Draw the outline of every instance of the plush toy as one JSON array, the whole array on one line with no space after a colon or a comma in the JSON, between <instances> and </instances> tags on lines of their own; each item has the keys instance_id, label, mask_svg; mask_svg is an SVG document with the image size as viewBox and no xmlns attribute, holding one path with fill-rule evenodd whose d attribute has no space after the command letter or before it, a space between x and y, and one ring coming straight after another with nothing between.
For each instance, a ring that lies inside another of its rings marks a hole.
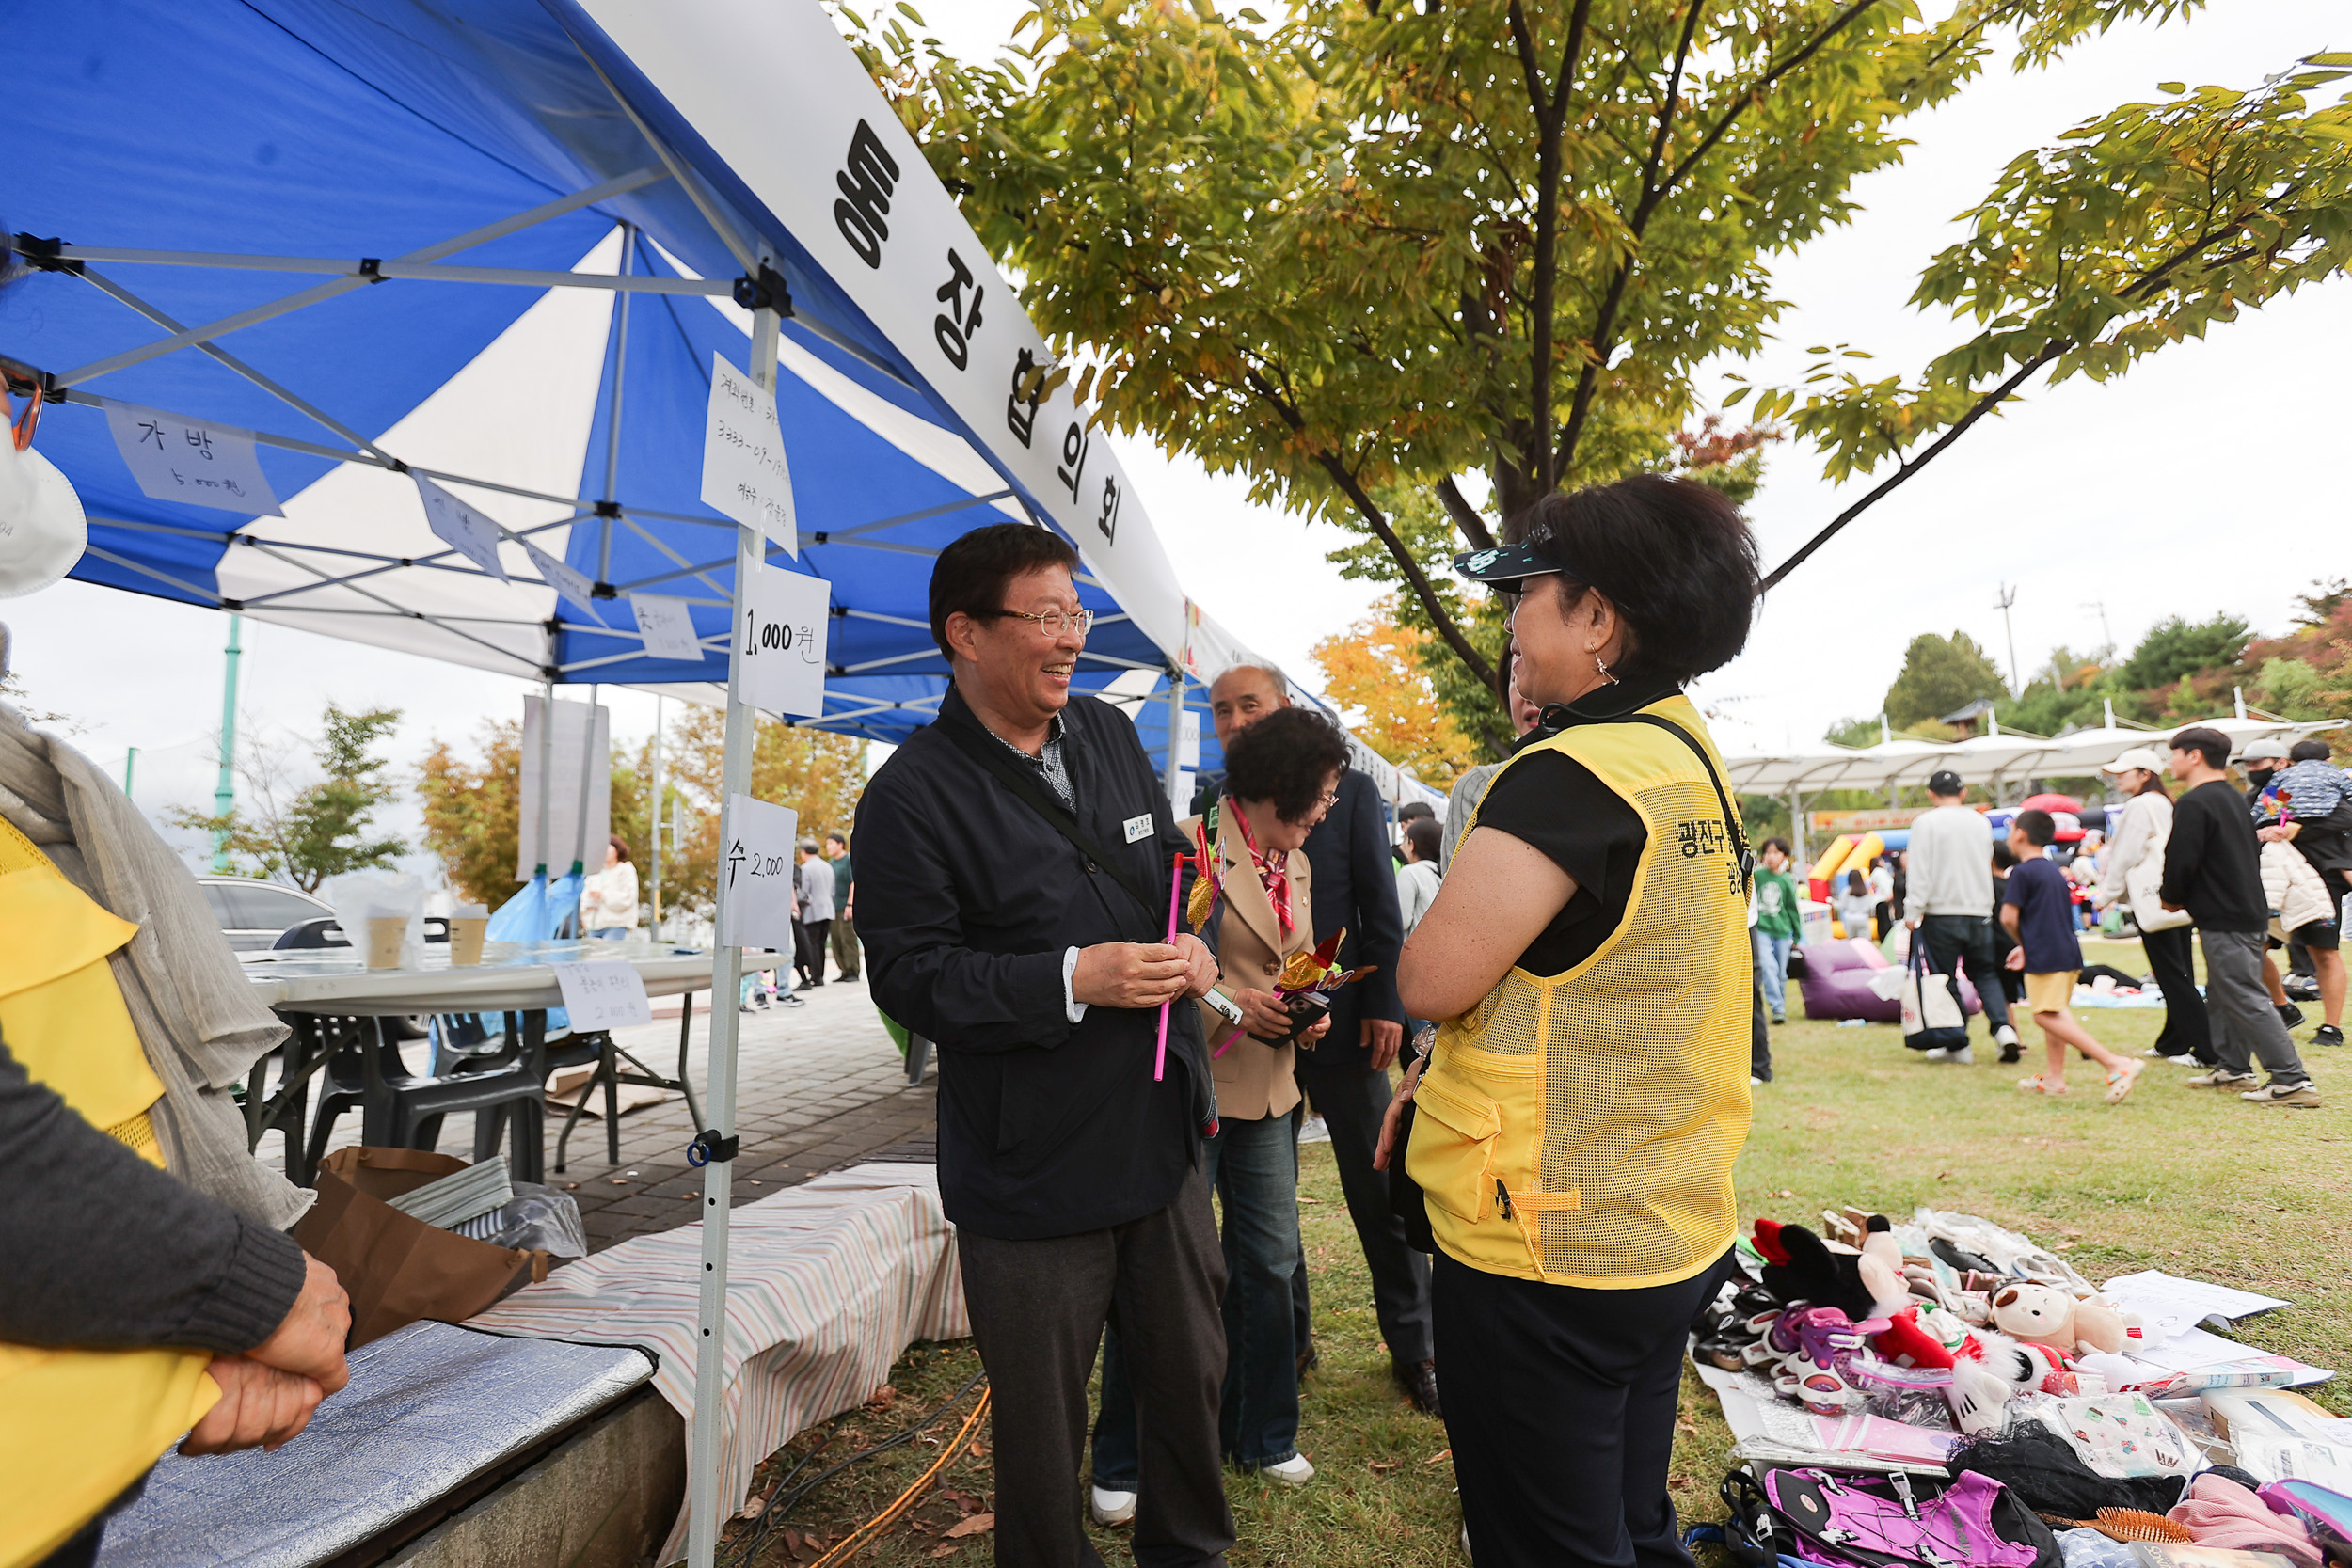
<instances>
[{"instance_id":1,"label":"plush toy","mask_svg":"<svg viewBox=\"0 0 2352 1568\"><path fill-rule=\"evenodd\" d=\"M1952 1369L1953 1383L1947 1395L1958 1428L1972 1437L1999 1433L2006 1426L2008 1402L2020 1394L2041 1392L2057 1394L2070 1392L2068 1370L2055 1350L2043 1344L2021 1342L1993 1330L1979 1330L1956 1356Z\"/></svg>"},{"instance_id":2,"label":"plush toy","mask_svg":"<svg viewBox=\"0 0 2352 1568\"><path fill-rule=\"evenodd\" d=\"M1887 1316L1888 1327L1874 1338L1873 1348L1886 1359L1913 1367L1949 1368L1954 1365L1954 1353L1921 1321L1918 1307L1907 1307Z\"/></svg>"},{"instance_id":3,"label":"plush toy","mask_svg":"<svg viewBox=\"0 0 2352 1568\"><path fill-rule=\"evenodd\" d=\"M1899 1248L1883 1215L1872 1215L1867 1221L1861 1253L1836 1251L1808 1227L1760 1218L1755 1224L1755 1243L1766 1261L1761 1283L1783 1301L1837 1307L1857 1322L1874 1316L1881 1307L1899 1307L1910 1298Z\"/></svg>"},{"instance_id":4,"label":"plush toy","mask_svg":"<svg viewBox=\"0 0 2352 1568\"><path fill-rule=\"evenodd\" d=\"M2080 1300L2051 1286L2021 1282L2006 1286L1992 1297L1992 1326L2021 1341L2050 1346L2070 1358L2085 1352L2120 1353L2130 1341L2128 1320L2112 1308L2096 1302Z\"/></svg>"}]
</instances>

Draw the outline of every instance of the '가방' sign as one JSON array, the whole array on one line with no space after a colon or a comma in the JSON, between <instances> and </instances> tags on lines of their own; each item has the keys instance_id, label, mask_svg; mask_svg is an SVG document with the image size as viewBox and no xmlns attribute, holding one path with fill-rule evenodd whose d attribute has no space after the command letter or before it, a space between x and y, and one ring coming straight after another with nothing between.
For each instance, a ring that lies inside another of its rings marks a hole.
<instances>
[{"instance_id":1,"label":"'\uac00\ubc29' sign","mask_svg":"<svg viewBox=\"0 0 2352 1568\"><path fill-rule=\"evenodd\" d=\"M794 935L791 917L797 812L739 793L729 798L726 816L728 835L720 856L718 872L723 897L721 902L717 945L792 951Z\"/></svg>"},{"instance_id":2,"label":"'\uac00\ubc29' sign","mask_svg":"<svg viewBox=\"0 0 2352 1568\"><path fill-rule=\"evenodd\" d=\"M700 498L707 504L797 555L797 533L792 492L773 395L713 351Z\"/></svg>"},{"instance_id":3,"label":"'\uac00\ubc29' sign","mask_svg":"<svg viewBox=\"0 0 2352 1568\"><path fill-rule=\"evenodd\" d=\"M748 581L739 584L736 635L742 660L741 700L778 716L814 717L822 714L826 647L829 626L830 584L818 577L763 566L755 566Z\"/></svg>"},{"instance_id":4,"label":"'\uac00\ubc29' sign","mask_svg":"<svg viewBox=\"0 0 2352 1568\"><path fill-rule=\"evenodd\" d=\"M111 435L142 492L150 498L181 501L259 515L284 515L259 461L250 433L135 405L109 402L104 408Z\"/></svg>"}]
</instances>

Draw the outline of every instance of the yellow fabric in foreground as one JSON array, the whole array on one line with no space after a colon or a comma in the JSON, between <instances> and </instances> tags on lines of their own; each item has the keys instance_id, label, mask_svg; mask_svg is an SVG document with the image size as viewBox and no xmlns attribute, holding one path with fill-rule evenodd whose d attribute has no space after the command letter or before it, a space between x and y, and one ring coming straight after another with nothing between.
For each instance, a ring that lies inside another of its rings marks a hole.
<instances>
[{"instance_id":1,"label":"yellow fabric in foreground","mask_svg":"<svg viewBox=\"0 0 2352 1568\"><path fill-rule=\"evenodd\" d=\"M49 1555L141 1474L221 1398L206 1370L211 1354L200 1350L52 1350L0 1343L0 1568L22 1568ZM147 1113L164 1089L149 1065L105 958L138 929L94 904L8 823L0 825L0 1037L33 1079L55 1088L72 1109L160 1168L165 1164Z\"/></svg>"},{"instance_id":2,"label":"yellow fabric in foreground","mask_svg":"<svg viewBox=\"0 0 2352 1568\"><path fill-rule=\"evenodd\" d=\"M1649 723L1580 725L1523 750L1496 778L1538 751L1558 751L1581 763L1637 811L1648 832L1622 925L1590 958L1554 977L1514 968L1471 1012L1440 1023L1432 1062L1421 1082L1406 1170L1424 1190L1435 1240L1451 1258L1486 1272L1590 1289L1629 1289L1686 1280L1714 1262L1737 1236L1732 1166L1748 1132L1752 962L1737 860L1713 784L1689 746ZM1712 746L1697 711L1678 694L1645 708Z\"/></svg>"}]
</instances>

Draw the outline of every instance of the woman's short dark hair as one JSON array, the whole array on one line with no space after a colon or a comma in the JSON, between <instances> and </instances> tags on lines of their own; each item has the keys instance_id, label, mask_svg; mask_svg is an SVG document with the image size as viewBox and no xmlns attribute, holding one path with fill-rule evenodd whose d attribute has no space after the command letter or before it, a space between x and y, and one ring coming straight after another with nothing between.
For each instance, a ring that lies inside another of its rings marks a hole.
<instances>
[{"instance_id":1,"label":"woman's short dark hair","mask_svg":"<svg viewBox=\"0 0 2352 1568\"><path fill-rule=\"evenodd\" d=\"M2014 826L2036 848L2045 848L2056 841L2056 821L2049 812L2036 808L2021 811L2012 821Z\"/></svg>"},{"instance_id":2,"label":"woman's short dark hair","mask_svg":"<svg viewBox=\"0 0 2352 1568\"><path fill-rule=\"evenodd\" d=\"M2294 744L2289 750L2289 761L2295 762L2328 760L2331 750L2328 742L2312 737L2308 737Z\"/></svg>"},{"instance_id":3,"label":"woman's short dark hair","mask_svg":"<svg viewBox=\"0 0 2352 1568\"><path fill-rule=\"evenodd\" d=\"M1785 838L1775 836L1767 838L1759 847L1758 854L1776 848L1785 856L1793 860L1793 848Z\"/></svg>"},{"instance_id":4,"label":"woman's short dark hair","mask_svg":"<svg viewBox=\"0 0 2352 1568\"><path fill-rule=\"evenodd\" d=\"M1433 816L1415 817L1405 826L1404 836L1412 847L1416 861L1435 863L1440 857L1441 831Z\"/></svg>"},{"instance_id":5,"label":"woman's short dark hair","mask_svg":"<svg viewBox=\"0 0 2352 1568\"><path fill-rule=\"evenodd\" d=\"M1042 567L1059 565L1075 574L1079 558L1070 545L1047 529L1009 522L977 529L953 541L936 558L929 587L930 626L936 646L952 660L946 629L948 618L957 611L980 620L1002 609L1008 584L1014 578Z\"/></svg>"},{"instance_id":6,"label":"woman's short dark hair","mask_svg":"<svg viewBox=\"0 0 2352 1568\"><path fill-rule=\"evenodd\" d=\"M2007 871L2014 868L2018 863L2016 855L2004 841L1996 841L1992 851L1992 863L1996 870Z\"/></svg>"},{"instance_id":7,"label":"woman's short dark hair","mask_svg":"<svg viewBox=\"0 0 2352 1568\"><path fill-rule=\"evenodd\" d=\"M617 834L612 834L609 839L610 846L616 853L620 862L627 863L631 860L631 853L628 843Z\"/></svg>"},{"instance_id":8,"label":"woman's short dark hair","mask_svg":"<svg viewBox=\"0 0 2352 1568\"><path fill-rule=\"evenodd\" d=\"M1300 821L1311 815L1331 778L1344 769L1349 759L1345 739L1336 725L1312 709L1295 706L1276 709L1234 735L1225 749L1226 775L1223 792L1239 800L1271 800L1278 816L1286 821Z\"/></svg>"},{"instance_id":9,"label":"woman's short dark hair","mask_svg":"<svg viewBox=\"0 0 2352 1568\"><path fill-rule=\"evenodd\" d=\"M1626 648L1614 673L1629 677L1669 677L1678 684L1723 666L1741 652L1749 633L1759 579L1756 545L1738 509L1721 492L1695 482L1640 474L1612 483L1542 497L1513 519L1507 533L1562 564L1563 608L1572 611L1591 587L1614 605L1626 626Z\"/></svg>"},{"instance_id":10,"label":"woman's short dark hair","mask_svg":"<svg viewBox=\"0 0 2352 1568\"><path fill-rule=\"evenodd\" d=\"M2177 733L2170 738L2169 745L2172 750L2194 752L2201 756L2205 765L2217 770L2227 768L2232 747L2230 737L2218 730L2204 726L2192 726Z\"/></svg>"}]
</instances>

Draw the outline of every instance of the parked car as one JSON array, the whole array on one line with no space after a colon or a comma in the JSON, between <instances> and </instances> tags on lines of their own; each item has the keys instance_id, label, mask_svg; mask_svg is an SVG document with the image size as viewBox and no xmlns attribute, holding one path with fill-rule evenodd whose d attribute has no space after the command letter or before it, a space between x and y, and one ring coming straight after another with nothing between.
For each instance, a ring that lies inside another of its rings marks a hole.
<instances>
[{"instance_id":1,"label":"parked car","mask_svg":"<svg viewBox=\"0 0 2352 1568\"><path fill-rule=\"evenodd\" d=\"M329 905L312 895L283 884L245 878L208 876L199 878L199 886L233 949L241 952L269 949L284 930L302 922L335 913Z\"/></svg>"}]
</instances>

